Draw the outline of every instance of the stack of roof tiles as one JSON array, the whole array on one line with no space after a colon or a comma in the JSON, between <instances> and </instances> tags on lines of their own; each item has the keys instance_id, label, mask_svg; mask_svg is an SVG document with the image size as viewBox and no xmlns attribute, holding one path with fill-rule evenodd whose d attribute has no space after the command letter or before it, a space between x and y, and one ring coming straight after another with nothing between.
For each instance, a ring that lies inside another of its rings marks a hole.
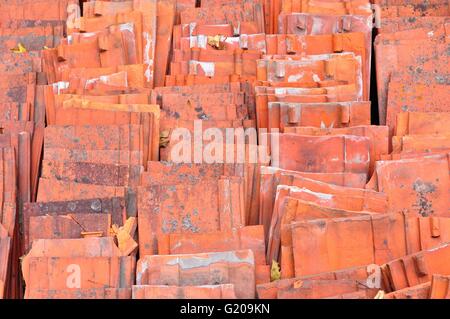
<instances>
[{"instance_id":1,"label":"stack of roof tiles","mask_svg":"<svg viewBox=\"0 0 450 319\"><path fill-rule=\"evenodd\" d=\"M450 132L448 23L449 13L448 1L370 0L263 0L136 0L118 1L38 0L0 0L0 107L2 183L0 225L0 298L106 298L110 299L215 298L448 298L450 269ZM180 156L180 134L200 139L200 146L190 139ZM232 128L234 133L224 141L213 140L211 132L224 135ZM205 159L205 149L212 150L212 162Z\"/></svg>"},{"instance_id":2,"label":"stack of roof tiles","mask_svg":"<svg viewBox=\"0 0 450 319\"><path fill-rule=\"evenodd\" d=\"M67 14L65 10L60 10L60 6L69 6L69 0L52 1L52 5L49 9L49 1L1 1L0 6L0 72L2 79L0 86L0 106L2 182L1 200L2 206L0 229L0 297L17 298L21 296L23 287L20 279L19 258L24 252L20 226L23 214L23 203L35 200L45 124L45 105L44 92L46 79L41 58L41 50L58 44L62 38Z\"/></svg>"},{"instance_id":3,"label":"stack of roof tiles","mask_svg":"<svg viewBox=\"0 0 450 319\"><path fill-rule=\"evenodd\" d=\"M447 1L430 1L425 5L419 1L410 1L400 2L386 0L379 3L381 10L381 19L374 45L376 58L376 76L378 92L378 107L380 122L389 126L392 142L391 154L383 156L383 160L376 163L375 171L370 181L366 187L383 192L388 196L391 212L404 214L405 233L406 255L386 263L383 273L387 290L392 292L385 296L389 298L448 298L448 278L442 275L449 275L448 239L446 234L450 215L449 144L449 129L445 123L450 111L448 96L449 78L449 56L448 31L450 11Z\"/></svg>"}]
</instances>

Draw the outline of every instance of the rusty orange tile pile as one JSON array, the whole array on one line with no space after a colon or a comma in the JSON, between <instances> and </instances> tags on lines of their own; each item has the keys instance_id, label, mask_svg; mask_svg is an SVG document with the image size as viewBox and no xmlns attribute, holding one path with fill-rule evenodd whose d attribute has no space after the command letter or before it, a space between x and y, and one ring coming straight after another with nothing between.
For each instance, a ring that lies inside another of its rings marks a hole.
<instances>
[{"instance_id":1,"label":"rusty orange tile pile","mask_svg":"<svg viewBox=\"0 0 450 319\"><path fill-rule=\"evenodd\" d=\"M84 1L73 0L0 0L0 163L1 167L0 256L0 298L203 299L264 298L412 299L450 298L450 45L450 7L447 0L166 0Z\"/></svg>"}]
</instances>

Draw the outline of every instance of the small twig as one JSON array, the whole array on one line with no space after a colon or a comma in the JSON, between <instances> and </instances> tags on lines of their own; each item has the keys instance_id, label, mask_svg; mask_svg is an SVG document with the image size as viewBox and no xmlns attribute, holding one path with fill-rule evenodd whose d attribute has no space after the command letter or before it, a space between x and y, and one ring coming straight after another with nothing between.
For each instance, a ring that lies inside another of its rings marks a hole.
<instances>
[{"instance_id":1,"label":"small twig","mask_svg":"<svg viewBox=\"0 0 450 319\"><path fill-rule=\"evenodd\" d=\"M69 217L79 225L82 230L82 231L87 232L87 231L74 217L70 214L68 214Z\"/></svg>"}]
</instances>

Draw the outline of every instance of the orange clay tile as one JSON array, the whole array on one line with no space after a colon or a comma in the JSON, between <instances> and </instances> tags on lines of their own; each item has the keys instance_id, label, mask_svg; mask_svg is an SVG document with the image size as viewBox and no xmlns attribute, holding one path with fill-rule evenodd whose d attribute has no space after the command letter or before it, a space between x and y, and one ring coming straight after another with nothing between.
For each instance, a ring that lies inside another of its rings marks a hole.
<instances>
[{"instance_id":1,"label":"orange clay tile","mask_svg":"<svg viewBox=\"0 0 450 319\"><path fill-rule=\"evenodd\" d=\"M255 294L255 267L253 253L249 250L239 250L226 252L173 255L163 255L145 256L140 259L137 264L136 275L136 285L150 285L183 286L202 285L233 284L237 298L254 298Z\"/></svg>"}]
</instances>

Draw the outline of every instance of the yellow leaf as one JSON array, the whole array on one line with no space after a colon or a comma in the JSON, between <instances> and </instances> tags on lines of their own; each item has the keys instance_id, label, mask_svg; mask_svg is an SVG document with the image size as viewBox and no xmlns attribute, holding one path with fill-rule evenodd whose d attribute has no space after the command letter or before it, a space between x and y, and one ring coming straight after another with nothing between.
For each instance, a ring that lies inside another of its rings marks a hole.
<instances>
[{"instance_id":1,"label":"yellow leaf","mask_svg":"<svg viewBox=\"0 0 450 319\"><path fill-rule=\"evenodd\" d=\"M114 224L111 228L111 232L116 236L118 244L119 249L125 257L129 255L139 246L136 242L133 237L135 233L136 229L137 221L135 217L129 217L126 221L124 225L120 227Z\"/></svg>"},{"instance_id":2,"label":"yellow leaf","mask_svg":"<svg viewBox=\"0 0 450 319\"><path fill-rule=\"evenodd\" d=\"M303 281L301 280L297 280L299 281L295 281L293 287L296 288L301 288L303 285Z\"/></svg>"},{"instance_id":3,"label":"yellow leaf","mask_svg":"<svg viewBox=\"0 0 450 319\"><path fill-rule=\"evenodd\" d=\"M374 299L384 299L385 295L385 292L383 290L379 290L375 296Z\"/></svg>"},{"instance_id":4,"label":"yellow leaf","mask_svg":"<svg viewBox=\"0 0 450 319\"><path fill-rule=\"evenodd\" d=\"M27 52L26 48L20 43L19 43L17 48L15 48L11 49L12 52L17 53L22 53Z\"/></svg>"},{"instance_id":5,"label":"yellow leaf","mask_svg":"<svg viewBox=\"0 0 450 319\"><path fill-rule=\"evenodd\" d=\"M160 132L160 142L159 140L160 147L166 148L170 141L170 131L168 130L164 130Z\"/></svg>"},{"instance_id":6,"label":"yellow leaf","mask_svg":"<svg viewBox=\"0 0 450 319\"><path fill-rule=\"evenodd\" d=\"M209 36L207 37L207 41L208 45L209 45L216 49L221 50L224 48L224 44L221 35L216 35L214 36Z\"/></svg>"},{"instance_id":7,"label":"yellow leaf","mask_svg":"<svg viewBox=\"0 0 450 319\"><path fill-rule=\"evenodd\" d=\"M278 263L274 260L272 261L271 270L271 281L279 280L281 277L280 267Z\"/></svg>"}]
</instances>

